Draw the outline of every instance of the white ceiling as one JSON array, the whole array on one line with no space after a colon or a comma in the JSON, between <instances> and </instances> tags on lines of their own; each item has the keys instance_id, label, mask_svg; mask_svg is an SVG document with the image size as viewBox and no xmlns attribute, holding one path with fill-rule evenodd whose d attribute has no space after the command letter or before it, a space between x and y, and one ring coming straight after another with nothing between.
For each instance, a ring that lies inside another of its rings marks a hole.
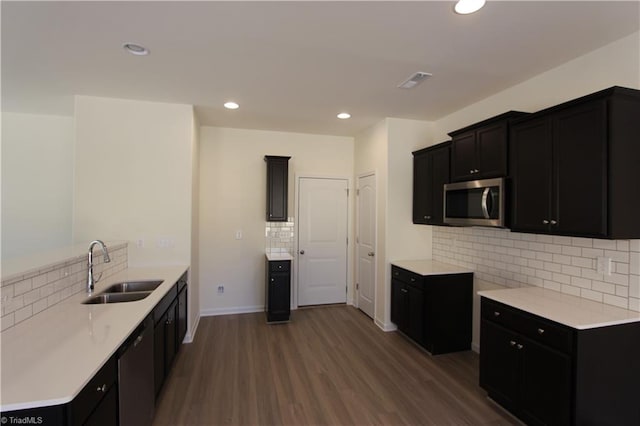
<instances>
[{"instance_id":1,"label":"white ceiling","mask_svg":"<svg viewBox=\"0 0 640 426\"><path fill-rule=\"evenodd\" d=\"M8 111L72 115L74 94L191 104L195 105L200 124L324 134L353 135L386 117L434 120L640 29L639 2L586 1L500 2L489 0L484 9L474 15L462 16L452 13L453 1L371 2L18 2L2 1L2 110ZM395 88L415 71L428 71L434 75L411 91ZM152 53L140 58L123 52L123 42L143 43ZM228 100L235 100L242 106L236 111L225 110L221 104ZM334 117L343 110L354 116L345 122Z\"/></svg>"}]
</instances>

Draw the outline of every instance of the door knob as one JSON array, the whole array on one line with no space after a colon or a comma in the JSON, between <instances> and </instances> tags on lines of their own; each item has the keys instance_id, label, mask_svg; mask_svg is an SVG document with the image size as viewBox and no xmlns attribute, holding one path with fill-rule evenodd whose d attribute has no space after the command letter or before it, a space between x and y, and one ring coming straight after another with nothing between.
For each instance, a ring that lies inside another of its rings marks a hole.
<instances>
[{"instance_id":1,"label":"door knob","mask_svg":"<svg viewBox=\"0 0 640 426\"><path fill-rule=\"evenodd\" d=\"M299 254L300 253L302 255L306 254L305 253L305 251L304 250L300 250Z\"/></svg>"},{"instance_id":2,"label":"door knob","mask_svg":"<svg viewBox=\"0 0 640 426\"><path fill-rule=\"evenodd\" d=\"M368 252L368 254L366 254L370 257L373 257L374 256L374 252Z\"/></svg>"}]
</instances>

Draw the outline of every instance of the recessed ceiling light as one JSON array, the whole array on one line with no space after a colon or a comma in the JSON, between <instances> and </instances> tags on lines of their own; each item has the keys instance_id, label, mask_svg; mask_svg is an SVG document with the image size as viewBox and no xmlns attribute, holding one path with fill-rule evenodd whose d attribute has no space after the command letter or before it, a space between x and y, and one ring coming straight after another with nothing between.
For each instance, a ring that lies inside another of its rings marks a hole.
<instances>
[{"instance_id":1,"label":"recessed ceiling light","mask_svg":"<svg viewBox=\"0 0 640 426\"><path fill-rule=\"evenodd\" d=\"M141 45L133 43L125 43L124 45L123 43L123 48L128 52L134 55L140 56L144 56L150 54L149 50L145 47Z\"/></svg>"},{"instance_id":2,"label":"recessed ceiling light","mask_svg":"<svg viewBox=\"0 0 640 426\"><path fill-rule=\"evenodd\" d=\"M239 104L235 102L230 102L232 101L224 103L224 107L228 109L234 110L239 108Z\"/></svg>"},{"instance_id":3,"label":"recessed ceiling light","mask_svg":"<svg viewBox=\"0 0 640 426\"><path fill-rule=\"evenodd\" d=\"M342 119L348 119L352 116L348 113L344 112L337 114L337 118Z\"/></svg>"},{"instance_id":4,"label":"recessed ceiling light","mask_svg":"<svg viewBox=\"0 0 640 426\"><path fill-rule=\"evenodd\" d=\"M459 14L470 14L475 12L482 8L485 4L487 0L459 0L454 7L454 11Z\"/></svg>"}]
</instances>

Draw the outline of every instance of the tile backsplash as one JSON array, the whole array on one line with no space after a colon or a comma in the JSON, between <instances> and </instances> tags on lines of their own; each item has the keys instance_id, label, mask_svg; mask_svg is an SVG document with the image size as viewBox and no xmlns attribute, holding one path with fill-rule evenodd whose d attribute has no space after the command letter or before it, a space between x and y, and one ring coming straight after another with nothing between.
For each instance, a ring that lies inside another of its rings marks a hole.
<instances>
[{"instance_id":1,"label":"tile backsplash","mask_svg":"<svg viewBox=\"0 0 640 426\"><path fill-rule=\"evenodd\" d=\"M538 286L640 312L640 240L608 240L518 233L507 230L469 227L447 227L435 226L433 230L433 259L459 265L473 270L478 279L507 287ZM597 273L597 258L611 258L611 274Z\"/></svg>"},{"instance_id":2,"label":"tile backsplash","mask_svg":"<svg viewBox=\"0 0 640 426\"><path fill-rule=\"evenodd\" d=\"M292 254L294 246L294 221L293 217L289 217L287 222L266 222L265 229L265 236L266 252L274 253L279 252Z\"/></svg>"},{"instance_id":3,"label":"tile backsplash","mask_svg":"<svg viewBox=\"0 0 640 426\"><path fill-rule=\"evenodd\" d=\"M86 283L88 270L86 254L66 259L62 261L3 279L0 288L1 324L3 331L63 301L71 296L86 290ZM94 272L100 279L104 279L127 268L128 262L127 243L121 243L108 246L111 263L105 263L99 249L94 254Z\"/></svg>"}]
</instances>

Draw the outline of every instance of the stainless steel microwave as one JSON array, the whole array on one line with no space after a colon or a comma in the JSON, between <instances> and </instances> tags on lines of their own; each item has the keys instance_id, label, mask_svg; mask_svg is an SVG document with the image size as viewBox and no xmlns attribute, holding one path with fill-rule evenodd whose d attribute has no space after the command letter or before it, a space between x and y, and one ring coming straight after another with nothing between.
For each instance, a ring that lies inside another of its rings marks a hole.
<instances>
[{"instance_id":1,"label":"stainless steel microwave","mask_svg":"<svg viewBox=\"0 0 640 426\"><path fill-rule=\"evenodd\" d=\"M445 184L444 188L444 223L459 226L474 226L505 227L505 214L504 210L505 198L505 178L496 178Z\"/></svg>"}]
</instances>

